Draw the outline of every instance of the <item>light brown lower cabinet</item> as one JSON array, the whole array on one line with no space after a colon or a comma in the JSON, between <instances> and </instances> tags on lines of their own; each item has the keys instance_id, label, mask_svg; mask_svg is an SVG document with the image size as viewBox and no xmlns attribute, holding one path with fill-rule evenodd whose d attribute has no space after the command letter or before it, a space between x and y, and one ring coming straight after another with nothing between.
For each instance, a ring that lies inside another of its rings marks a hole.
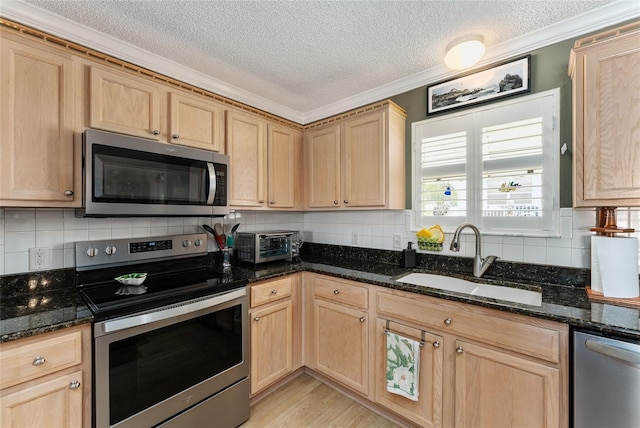
<instances>
[{"instance_id":1,"label":"light brown lower cabinet","mask_svg":"<svg viewBox=\"0 0 640 428\"><path fill-rule=\"evenodd\" d=\"M301 273L294 274L257 283L251 286L250 292L251 354L251 396L255 395L302 366L301 325Z\"/></svg>"},{"instance_id":2,"label":"light brown lower cabinet","mask_svg":"<svg viewBox=\"0 0 640 428\"><path fill-rule=\"evenodd\" d=\"M443 372L443 350L445 346L444 339L440 336L418 329L394 322L387 323L385 319L378 318L376 322L376 344L375 395L377 403L391 410L418 425L424 427L437 427L442 426ZM419 378L419 388L418 401L414 401L399 395L389 392L386 387L386 368L387 350L386 335L387 331L418 341L423 341L420 351Z\"/></svg>"},{"instance_id":3,"label":"light brown lower cabinet","mask_svg":"<svg viewBox=\"0 0 640 428\"><path fill-rule=\"evenodd\" d=\"M432 427L568 427L568 326L560 323L491 309L388 289L378 288L376 292L376 315L383 320L391 320L391 327L398 330L401 323L416 330L406 328L401 332L413 338L425 335L425 344L420 352L429 354L428 343L436 338L440 343L436 352L442 352L442 367L436 370L437 362L421 361L420 374L420 401L425 400L424 406L418 406L403 397L395 398L390 404L384 390L376 395L376 402L421 426ZM375 383L378 392L386 380L384 349L379 347ZM442 416L440 419L437 396L440 390L442 394ZM382 340L380 329L383 322L379 320L376 337ZM421 394L434 394L434 398L425 397ZM434 408L430 413L428 405Z\"/></svg>"},{"instance_id":4,"label":"light brown lower cabinet","mask_svg":"<svg viewBox=\"0 0 640 428\"><path fill-rule=\"evenodd\" d=\"M23 339L0 345L0 365L2 369L2 375L0 395L0 428L37 427L55 427L76 428L91 427L91 326L85 325Z\"/></svg>"}]
</instances>

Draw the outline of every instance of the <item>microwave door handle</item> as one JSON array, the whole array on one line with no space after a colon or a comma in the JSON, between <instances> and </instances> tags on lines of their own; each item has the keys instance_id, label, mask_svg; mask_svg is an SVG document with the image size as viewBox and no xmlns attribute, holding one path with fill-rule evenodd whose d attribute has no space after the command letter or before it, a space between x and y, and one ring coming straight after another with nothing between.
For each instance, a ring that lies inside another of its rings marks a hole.
<instances>
[{"instance_id":1,"label":"microwave door handle","mask_svg":"<svg viewBox=\"0 0 640 428\"><path fill-rule=\"evenodd\" d=\"M209 185L207 201L207 205L213 205L217 186L217 182L215 172L215 168L213 163L207 162L207 167L209 175Z\"/></svg>"}]
</instances>

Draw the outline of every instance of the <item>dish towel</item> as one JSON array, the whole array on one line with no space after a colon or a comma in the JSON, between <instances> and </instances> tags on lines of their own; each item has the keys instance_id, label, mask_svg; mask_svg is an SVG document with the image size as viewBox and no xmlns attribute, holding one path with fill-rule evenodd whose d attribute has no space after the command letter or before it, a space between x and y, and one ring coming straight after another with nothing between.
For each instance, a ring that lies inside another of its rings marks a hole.
<instances>
[{"instance_id":1,"label":"dish towel","mask_svg":"<svg viewBox=\"0 0 640 428\"><path fill-rule=\"evenodd\" d=\"M386 368L387 390L392 393L400 395L414 401L418 401L419 385L419 366L420 358L419 354L420 350L419 342L390 332L386 334L387 340L387 364Z\"/></svg>"}]
</instances>

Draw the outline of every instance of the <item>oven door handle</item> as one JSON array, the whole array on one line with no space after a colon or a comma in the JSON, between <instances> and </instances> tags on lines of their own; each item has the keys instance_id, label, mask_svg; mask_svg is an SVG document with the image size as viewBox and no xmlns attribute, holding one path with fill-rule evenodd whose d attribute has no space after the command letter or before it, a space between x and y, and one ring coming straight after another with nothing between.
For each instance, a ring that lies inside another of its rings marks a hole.
<instances>
[{"instance_id":1,"label":"oven door handle","mask_svg":"<svg viewBox=\"0 0 640 428\"><path fill-rule=\"evenodd\" d=\"M171 318L222 304L247 295L246 287L234 291L203 300L196 301L191 303L183 303L167 307L156 311L108 321L102 322L102 335L107 334L133 327L139 326Z\"/></svg>"}]
</instances>

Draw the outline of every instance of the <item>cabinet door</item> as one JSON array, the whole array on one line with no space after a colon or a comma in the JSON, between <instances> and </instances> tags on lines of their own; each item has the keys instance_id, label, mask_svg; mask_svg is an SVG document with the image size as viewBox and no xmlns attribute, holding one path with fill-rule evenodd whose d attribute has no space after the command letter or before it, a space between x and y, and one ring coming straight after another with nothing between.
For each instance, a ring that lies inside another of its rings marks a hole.
<instances>
[{"instance_id":1,"label":"cabinet door","mask_svg":"<svg viewBox=\"0 0 640 428\"><path fill-rule=\"evenodd\" d=\"M380 404L423 427L442 427L442 419L443 353L444 345L442 337L413 328L395 323L389 323L389 331L418 341L424 340L424 344L420 350L419 378L418 382L419 386L418 401L413 401L404 397L390 392L386 389L387 379L387 368L386 321L382 319L376 319L376 401Z\"/></svg>"},{"instance_id":2,"label":"cabinet door","mask_svg":"<svg viewBox=\"0 0 640 428\"><path fill-rule=\"evenodd\" d=\"M296 201L296 187L299 186L299 163L298 158L301 148L300 133L294 130L268 123L267 151L268 161L268 192L269 202L268 206L272 208L294 208Z\"/></svg>"},{"instance_id":3,"label":"cabinet door","mask_svg":"<svg viewBox=\"0 0 640 428\"><path fill-rule=\"evenodd\" d=\"M349 207L376 207L385 206L386 188L386 167L385 145L386 141L385 118L386 112L379 112L346 121L344 125L344 137L342 143L342 165L343 189L342 193L344 206Z\"/></svg>"},{"instance_id":4,"label":"cabinet door","mask_svg":"<svg viewBox=\"0 0 640 428\"><path fill-rule=\"evenodd\" d=\"M565 425L560 419L560 377L558 369L523 358L460 340L455 343L456 348L455 367L455 427L557 427Z\"/></svg>"},{"instance_id":5,"label":"cabinet door","mask_svg":"<svg viewBox=\"0 0 640 428\"><path fill-rule=\"evenodd\" d=\"M308 132L305 146L306 156L307 204L309 208L337 208L341 206L340 189L340 124L330 127Z\"/></svg>"},{"instance_id":6,"label":"cabinet door","mask_svg":"<svg viewBox=\"0 0 640 428\"><path fill-rule=\"evenodd\" d=\"M118 132L141 137L159 140L161 138L160 113L162 90L160 86L146 80L115 71L92 66L90 70L90 83L89 106L90 110L89 127Z\"/></svg>"},{"instance_id":7,"label":"cabinet door","mask_svg":"<svg viewBox=\"0 0 640 428\"><path fill-rule=\"evenodd\" d=\"M368 394L369 384L368 380L369 350L368 336L369 324L367 313L358 310L319 299L315 299L314 304L313 336L314 344L314 356L316 369L339 382L365 395Z\"/></svg>"},{"instance_id":8,"label":"cabinet door","mask_svg":"<svg viewBox=\"0 0 640 428\"><path fill-rule=\"evenodd\" d=\"M640 144L638 130L640 114L640 29L630 34L621 36L607 42L595 45L585 50L582 64L577 64L576 91L582 91L577 97L576 114L583 116L584 124L582 129L576 129L576 206L640 206ZM576 128L579 127L580 117L576 117Z\"/></svg>"},{"instance_id":9,"label":"cabinet door","mask_svg":"<svg viewBox=\"0 0 640 428\"><path fill-rule=\"evenodd\" d=\"M251 393L254 394L293 371L293 333L292 302L290 299L284 302L258 310L253 311L251 317L251 347L252 351L251 366Z\"/></svg>"},{"instance_id":10,"label":"cabinet door","mask_svg":"<svg viewBox=\"0 0 640 428\"><path fill-rule=\"evenodd\" d=\"M266 157L264 139L264 121L258 118L232 111L226 111L226 150L231 159L231 179L230 188L231 198L230 205L240 207L265 207L266 197L265 185L266 177Z\"/></svg>"},{"instance_id":11,"label":"cabinet door","mask_svg":"<svg viewBox=\"0 0 640 428\"><path fill-rule=\"evenodd\" d=\"M83 371L78 371L67 375L63 375L21 390L0 397L0 410L2 414L0 421L0 428L39 427L58 427L81 428L83 417Z\"/></svg>"},{"instance_id":12,"label":"cabinet door","mask_svg":"<svg viewBox=\"0 0 640 428\"><path fill-rule=\"evenodd\" d=\"M169 96L169 138L172 143L219 152L222 148L222 117L223 111L220 105L212 101L205 101L205 99L172 92Z\"/></svg>"},{"instance_id":13,"label":"cabinet door","mask_svg":"<svg viewBox=\"0 0 640 428\"><path fill-rule=\"evenodd\" d=\"M81 200L81 190L74 187L74 174L80 174L79 170L74 170L74 119L75 111L74 84L79 76L75 70L77 64L71 55L53 50L44 50L31 45L16 42L2 34L1 50L0 113L0 205L39 206L67 206L78 205Z\"/></svg>"}]
</instances>

